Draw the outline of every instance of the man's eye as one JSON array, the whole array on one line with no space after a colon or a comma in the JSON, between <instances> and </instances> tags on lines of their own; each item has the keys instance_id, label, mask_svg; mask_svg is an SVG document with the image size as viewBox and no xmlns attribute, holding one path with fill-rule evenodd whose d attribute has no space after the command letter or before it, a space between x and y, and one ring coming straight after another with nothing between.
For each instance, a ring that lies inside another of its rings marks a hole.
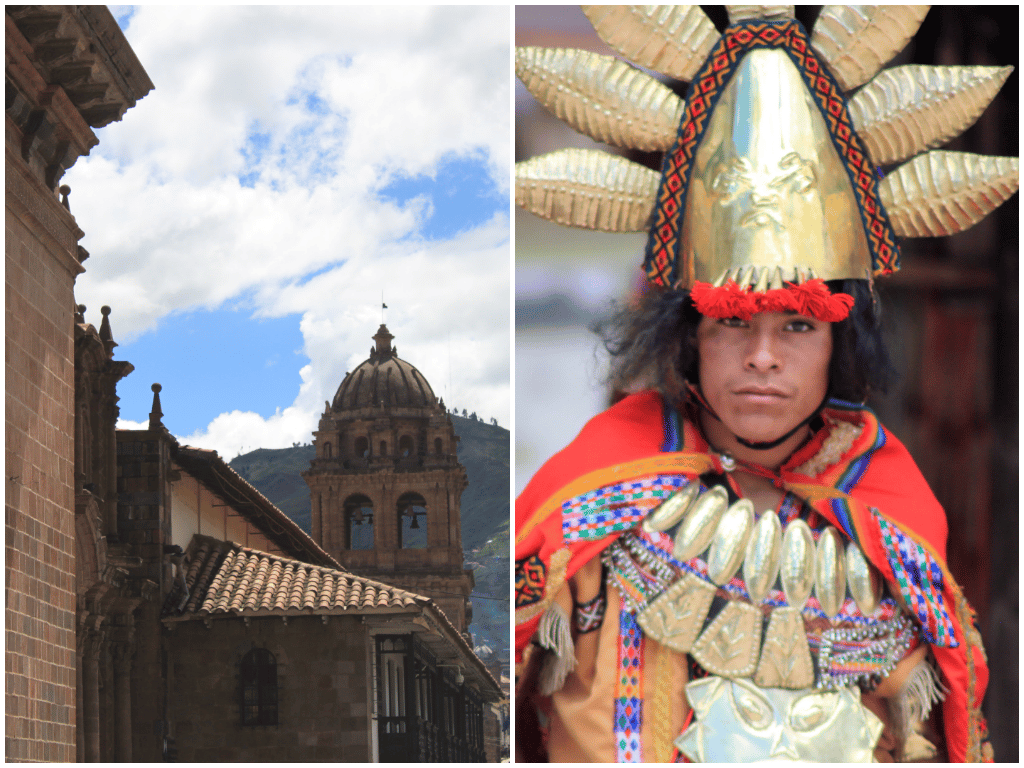
<instances>
[{"instance_id":1,"label":"man's eye","mask_svg":"<svg viewBox=\"0 0 1024 768\"><path fill-rule=\"evenodd\" d=\"M736 328L742 328L747 326L747 322L737 317L733 317L731 318L724 318L719 320L719 323L727 327Z\"/></svg>"}]
</instances>

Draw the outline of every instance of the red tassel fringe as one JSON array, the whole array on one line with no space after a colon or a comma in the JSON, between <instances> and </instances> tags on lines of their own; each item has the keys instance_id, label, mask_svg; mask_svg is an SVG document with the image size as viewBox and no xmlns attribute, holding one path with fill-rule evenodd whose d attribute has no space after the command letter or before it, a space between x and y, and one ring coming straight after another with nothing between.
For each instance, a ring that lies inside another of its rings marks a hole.
<instances>
[{"instance_id":1,"label":"red tassel fringe","mask_svg":"<svg viewBox=\"0 0 1024 768\"><path fill-rule=\"evenodd\" d=\"M704 316L720 319L736 317L748 322L754 314L762 312L793 312L825 322L839 322L847 317L854 303L853 297L841 293L833 295L822 279L813 279L799 285L787 283L785 288L756 293L738 286L732 279L719 288L708 283L696 282L691 290L691 297L697 310Z\"/></svg>"}]
</instances>

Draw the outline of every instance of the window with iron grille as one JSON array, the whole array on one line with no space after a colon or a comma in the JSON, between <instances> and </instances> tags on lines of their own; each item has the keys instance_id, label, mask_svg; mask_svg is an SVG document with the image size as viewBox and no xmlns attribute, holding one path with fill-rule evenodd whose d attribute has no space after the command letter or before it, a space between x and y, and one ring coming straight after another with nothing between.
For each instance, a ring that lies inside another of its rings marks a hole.
<instances>
[{"instance_id":1,"label":"window with iron grille","mask_svg":"<svg viewBox=\"0 0 1024 768\"><path fill-rule=\"evenodd\" d=\"M240 666L241 714L241 725L246 726L265 726L278 724L278 697L277 664L274 655L267 649L253 648L242 658Z\"/></svg>"},{"instance_id":2,"label":"window with iron grille","mask_svg":"<svg viewBox=\"0 0 1024 768\"><path fill-rule=\"evenodd\" d=\"M485 758L482 723L483 703L452 671L453 664L442 664L412 635L378 635L376 639L375 716L377 723L380 762L482 762Z\"/></svg>"}]
</instances>

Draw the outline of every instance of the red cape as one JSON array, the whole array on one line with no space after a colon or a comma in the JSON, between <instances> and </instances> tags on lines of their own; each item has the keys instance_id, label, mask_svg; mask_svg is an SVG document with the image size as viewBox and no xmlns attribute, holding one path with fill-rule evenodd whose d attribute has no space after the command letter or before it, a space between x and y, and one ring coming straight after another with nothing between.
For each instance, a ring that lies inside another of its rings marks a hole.
<instances>
[{"instance_id":1,"label":"red cape","mask_svg":"<svg viewBox=\"0 0 1024 768\"><path fill-rule=\"evenodd\" d=\"M991 759L980 709L989 673L970 607L950 575L945 562L947 525L944 513L905 447L879 424L870 410L832 403L826 415L863 426L860 434L837 462L813 478L794 471L818 452L828 430L822 430L779 469L784 486L809 502L822 515L859 544L867 557L892 584L898 584L924 626L949 692L942 706L948 754L952 761ZM668 414L658 393L644 392L627 398L587 423L575 440L541 467L516 501L516 659L518 663L548 605L563 583L619 534L568 543L563 540L561 506L564 501L616 482L655 475L685 474L691 477L710 471L722 472L719 458L712 454L700 433L690 423L680 420L682 451L663 453Z\"/></svg>"}]
</instances>

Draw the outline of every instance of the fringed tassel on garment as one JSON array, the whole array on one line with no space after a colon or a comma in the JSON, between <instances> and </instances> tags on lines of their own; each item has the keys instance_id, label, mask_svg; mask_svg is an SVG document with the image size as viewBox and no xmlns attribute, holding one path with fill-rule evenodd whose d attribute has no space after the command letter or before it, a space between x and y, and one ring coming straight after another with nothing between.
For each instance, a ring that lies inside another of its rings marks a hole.
<instances>
[{"instance_id":1,"label":"fringed tassel on garment","mask_svg":"<svg viewBox=\"0 0 1024 768\"><path fill-rule=\"evenodd\" d=\"M901 761L919 759L921 755L907 753L911 751L917 752L922 744L911 748L911 741L921 723L928 718L933 706L943 700L948 692L942 685L934 668L927 659L922 659L914 668L903 683L897 695L888 704L894 732L900 746L898 755ZM932 746L925 741L928 747Z\"/></svg>"},{"instance_id":2,"label":"fringed tassel on garment","mask_svg":"<svg viewBox=\"0 0 1024 768\"><path fill-rule=\"evenodd\" d=\"M569 618L564 608L555 601L543 616L537 630L537 640L541 646L551 651L545 658L540 672L538 689L541 695L547 696L561 689L567 677L576 667L575 651L570 628Z\"/></svg>"},{"instance_id":3,"label":"fringed tassel on garment","mask_svg":"<svg viewBox=\"0 0 1024 768\"><path fill-rule=\"evenodd\" d=\"M719 287L700 282L695 283L691 290L691 297L698 312L705 316L720 319L736 317L746 321L759 312L794 312L826 322L837 322L847 318L855 300L845 293L832 294L822 279L816 278L800 284L787 283L786 287L757 292L741 287L731 280Z\"/></svg>"}]
</instances>

